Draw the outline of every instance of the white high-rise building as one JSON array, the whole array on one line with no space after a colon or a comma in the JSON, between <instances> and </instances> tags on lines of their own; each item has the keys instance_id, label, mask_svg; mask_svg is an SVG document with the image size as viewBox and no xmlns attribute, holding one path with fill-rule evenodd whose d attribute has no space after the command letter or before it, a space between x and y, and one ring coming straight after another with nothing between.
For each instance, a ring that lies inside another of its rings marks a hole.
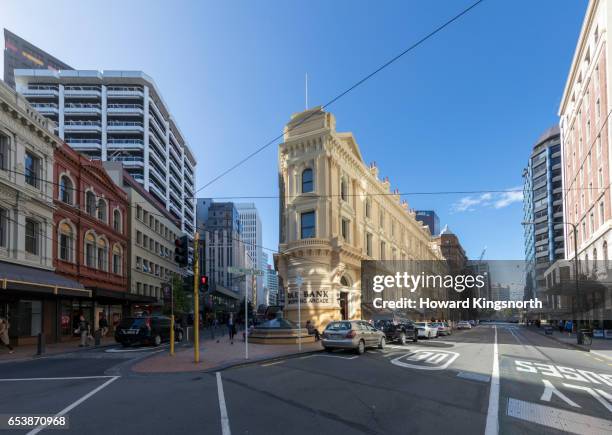
<instances>
[{"instance_id":1,"label":"white high-rise building","mask_svg":"<svg viewBox=\"0 0 612 435\"><path fill-rule=\"evenodd\" d=\"M266 266L264 262L262 247L262 224L256 207L254 203L237 203L235 205L238 211L239 215L241 231L241 238L243 241L246 249L249 253L253 263L253 267L257 268L261 270L265 270ZM257 292L256 295L256 305L267 304L264 286L264 275L258 275L256 281Z\"/></svg>"},{"instance_id":2,"label":"white high-rise building","mask_svg":"<svg viewBox=\"0 0 612 435\"><path fill-rule=\"evenodd\" d=\"M195 204L194 195L196 159L178 127L152 78L139 71L115 71L15 69L16 89L43 115L57 123L56 133L73 148L93 159L122 162L126 170L166 207L181 223L181 230L190 235L195 231Z\"/></svg>"}]
</instances>

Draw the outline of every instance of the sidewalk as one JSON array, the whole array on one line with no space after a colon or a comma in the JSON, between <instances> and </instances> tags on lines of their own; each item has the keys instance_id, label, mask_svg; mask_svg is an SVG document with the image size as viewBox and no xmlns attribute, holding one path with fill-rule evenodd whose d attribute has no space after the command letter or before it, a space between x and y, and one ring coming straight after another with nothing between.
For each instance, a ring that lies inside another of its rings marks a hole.
<instances>
[{"instance_id":1,"label":"sidewalk","mask_svg":"<svg viewBox=\"0 0 612 435\"><path fill-rule=\"evenodd\" d=\"M200 363L194 363L194 347L177 347L174 356L170 356L167 350L137 363L130 370L139 373L171 373L219 370L242 364L268 360L280 357L299 354L298 344L282 345L269 345L249 343L248 347L249 359L245 359L245 344L242 338L242 334L238 333L232 346L227 335L220 337L218 343L208 337L200 341ZM320 342L302 344L302 349L301 353L305 354L323 350Z\"/></svg>"},{"instance_id":2,"label":"sidewalk","mask_svg":"<svg viewBox=\"0 0 612 435\"><path fill-rule=\"evenodd\" d=\"M612 361L612 339L593 338L591 347L577 344L577 338L575 333L570 333L566 332L560 333L557 328L553 328L553 335L545 335L544 328L543 326L540 328L529 328L530 331L538 333L558 342L583 351L589 351L593 354L608 359Z\"/></svg>"},{"instance_id":3,"label":"sidewalk","mask_svg":"<svg viewBox=\"0 0 612 435\"><path fill-rule=\"evenodd\" d=\"M4 346L0 347L0 363L6 362L26 360L65 353L94 348L95 346L91 345L83 348L79 347L79 340L57 343L50 343L45 346L45 353L40 356L36 355L37 351L37 345L29 345L13 346L14 353L10 354ZM107 336L101 339L101 343L99 347L103 347L116 344L114 337Z\"/></svg>"}]
</instances>

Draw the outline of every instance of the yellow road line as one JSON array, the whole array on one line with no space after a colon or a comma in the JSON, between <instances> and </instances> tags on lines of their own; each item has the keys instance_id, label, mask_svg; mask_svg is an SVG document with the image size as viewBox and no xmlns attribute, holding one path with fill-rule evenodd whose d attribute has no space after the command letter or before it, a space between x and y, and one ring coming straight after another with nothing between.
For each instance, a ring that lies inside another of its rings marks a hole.
<instances>
[{"instance_id":1,"label":"yellow road line","mask_svg":"<svg viewBox=\"0 0 612 435\"><path fill-rule=\"evenodd\" d=\"M273 365L280 364L284 362L284 360L280 360L282 361L278 361L262 364L260 365L263 367L265 367Z\"/></svg>"},{"instance_id":2,"label":"yellow road line","mask_svg":"<svg viewBox=\"0 0 612 435\"><path fill-rule=\"evenodd\" d=\"M604 360L596 357L592 357L596 360L602 362L604 362Z\"/></svg>"}]
</instances>

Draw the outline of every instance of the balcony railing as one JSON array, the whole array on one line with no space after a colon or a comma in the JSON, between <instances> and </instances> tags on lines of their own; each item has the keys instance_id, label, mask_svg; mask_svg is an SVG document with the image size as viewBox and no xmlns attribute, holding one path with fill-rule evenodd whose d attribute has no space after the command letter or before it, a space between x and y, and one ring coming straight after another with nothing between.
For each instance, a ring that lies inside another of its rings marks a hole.
<instances>
[{"instance_id":1,"label":"balcony railing","mask_svg":"<svg viewBox=\"0 0 612 435\"><path fill-rule=\"evenodd\" d=\"M66 140L68 144L72 147L77 148L88 148L97 149L101 148L101 139L94 139L74 138L70 138Z\"/></svg>"},{"instance_id":2,"label":"balcony railing","mask_svg":"<svg viewBox=\"0 0 612 435\"><path fill-rule=\"evenodd\" d=\"M25 95L48 96L59 96L59 90L57 86L45 85L29 85L27 89L26 89L21 92Z\"/></svg>"},{"instance_id":3,"label":"balcony railing","mask_svg":"<svg viewBox=\"0 0 612 435\"><path fill-rule=\"evenodd\" d=\"M144 166L144 158L139 156L111 156L110 159L112 161L117 161L121 162L126 166Z\"/></svg>"},{"instance_id":4,"label":"balcony railing","mask_svg":"<svg viewBox=\"0 0 612 435\"><path fill-rule=\"evenodd\" d=\"M101 121L86 121L68 120L70 121L65 121L64 126L69 129L73 130L77 130L81 129L86 130L97 130L101 129Z\"/></svg>"},{"instance_id":5,"label":"balcony railing","mask_svg":"<svg viewBox=\"0 0 612 435\"><path fill-rule=\"evenodd\" d=\"M33 107L40 112L46 112L44 113L53 112L57 112L58 110L58 105L55 103L31 103L32 107Z\"/></svg>"},{"instance_id":6,"label":"balcony railing","mask_svg":"<svg viewBox=\"0 0 612 435\"><path fill-rule=\"evenodd\" d=\"M122 148L137 149L141 149L144 147L144 143L142 139L107 139L107 143L110 148Z\"/></svg>"}]
</instances>

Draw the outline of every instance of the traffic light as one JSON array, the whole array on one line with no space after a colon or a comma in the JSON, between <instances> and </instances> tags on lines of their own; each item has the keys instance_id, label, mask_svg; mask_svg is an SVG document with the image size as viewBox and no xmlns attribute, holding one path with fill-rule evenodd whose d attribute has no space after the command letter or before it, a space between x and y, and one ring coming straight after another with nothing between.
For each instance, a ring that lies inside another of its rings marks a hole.
<instances>
[{"instance_id":1,"label":"traffic light","mask_svg":"<svg viewBox=\"0 0 612 435\"><path fill-rule=\"evenodd\" d=\"M208 278L206 275L202 275L200 278L200 283L199 288L201 292L207 292L209 287Z\"/></svg>"},{"instance_id":2,"label":"traffic light","mask_svg":"<svg viewBox=\"0 0 612 435\"><path fill-rule=\"evenodd\" d=\"M187 267L189 263L189 238L185 235L175 240L175 262L181 267Z\"/></svg>"}]
</instances>

